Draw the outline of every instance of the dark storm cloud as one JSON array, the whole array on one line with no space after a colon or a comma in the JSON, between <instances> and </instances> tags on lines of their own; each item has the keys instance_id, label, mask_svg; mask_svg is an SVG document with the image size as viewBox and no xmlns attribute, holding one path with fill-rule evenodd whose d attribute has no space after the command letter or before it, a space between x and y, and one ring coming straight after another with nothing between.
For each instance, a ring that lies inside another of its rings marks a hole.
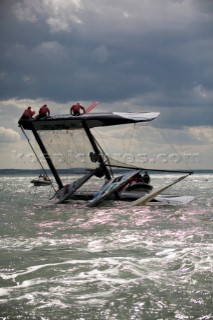
<instances>
[{"instance_id":1,"label":"dark storm cloud","mask_svg":"<svg viewBox=\"0 0 213 320\"><path fill-rule=\"evenodd\" d=\"M212 39L213 19L212 1L200 0L125 1L83 1L77 0L55 1L48 2L22 1L1 1L1 28L1 66L0 77L1 81L0 94L1 99L19 98L46 99L63 103L78 100L97 100L109 103L130 100L137 106L144 106L148 109L156 109L167 108L167 115L164 119L170 123L180 123L188 125L211 124L210 112L212 108L213 90L213 43ZM179 115L174 119L171 115L178 111Z\"/></svg>"},{"instance_id":2,"label":"dark storm cloud","mask_svg":"<svg viewBox=\"0 0 213 320\"><path fill-rule=\"evenodd\" d=\"M197 5L198 9L202 12L204 13L211 14L213 15L213 4L212 0L195 0L195 5Z\"/></svg>"}]
</instances>

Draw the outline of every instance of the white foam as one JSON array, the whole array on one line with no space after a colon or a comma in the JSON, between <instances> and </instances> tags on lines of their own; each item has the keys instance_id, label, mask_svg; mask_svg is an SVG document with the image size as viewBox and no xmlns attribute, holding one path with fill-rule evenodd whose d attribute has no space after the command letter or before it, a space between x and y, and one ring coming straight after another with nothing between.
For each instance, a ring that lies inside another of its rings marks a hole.
<instances>
[{"instance_id":1,"label":"white foam","mask_svg":"<svg viewBox=\"0 0 213 320\"><path fill-rule=\"evenodd\" d=\"M8 292L10 291L4 288L0 288L0 296L5 296L9 295L10 292Z\"/></svg>"}]
</instances>

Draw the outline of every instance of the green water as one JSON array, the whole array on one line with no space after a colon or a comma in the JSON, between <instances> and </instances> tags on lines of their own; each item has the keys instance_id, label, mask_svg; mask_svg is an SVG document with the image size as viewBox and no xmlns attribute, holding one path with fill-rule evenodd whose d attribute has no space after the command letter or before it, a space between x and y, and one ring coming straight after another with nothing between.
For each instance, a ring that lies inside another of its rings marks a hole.
<instances>
[{"instance_id":1,"label":"green water","mask_svg":"<svg viewBox=\"0 0 213 320\"><path fill-rule=\"evenodd\" d=\"M35 189L30 184L30 178L22 177L2 176L0 186L0 206L1 210L0 239L0 320L26 319L47 320L65 319L82 320L138 320L197 319L202 320L213 319L213 273L213 244L212 175L195 175L181 185L182 194L195 196L194 201L186 206L161 206L131 207L129 203L109 201L96 208L88 208L84 201L54 206L48 201L49 189L45 187ZM162 177L156 176L156 182L160 185ZM87 188L94 187L94 182L90 182Z\"/></svg>"}]
</instances>

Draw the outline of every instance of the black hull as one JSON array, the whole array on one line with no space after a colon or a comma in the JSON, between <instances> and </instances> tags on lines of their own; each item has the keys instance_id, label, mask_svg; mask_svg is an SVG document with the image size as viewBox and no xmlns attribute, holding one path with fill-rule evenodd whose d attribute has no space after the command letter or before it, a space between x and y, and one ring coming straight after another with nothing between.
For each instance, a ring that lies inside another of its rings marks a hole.
<instances>
[{"instance_id":1,"label":"black hull","mask_svg":"<svg viewBox=\"0 0 213 320\"><path fill-rule=\"evenodd\" d=\"M124 190L129 191L139 191L148 192L152 190L153 188L153 186L149 184L142 182L138 182L140 183L136 183L129 186Z\"/></svg>"},{"instance_id":2,"label":"black hull","mask_svg":"<svg viewBox=\"0 0 213 320\"><path fill-rule=\"evenodd\" d=\"M148 193L138 191L132 192L133 191L129 192L125 191L121 193L120 193L118 198L117 195L112 194L108 199L109 200L128 201L132 201L136 200L142 196L147 194ZM96 191L77 191L68 199L67 200L67 201L80 200L87 201L92 200L96 193Z\"/></svg>"},{"instance_id":3,"label":"black hull","mask_svg":"<svg viewBox=\"0 0 213 320\"><path fill-rule=\"evenodd\" d=\"M35 180L35 179L31 181L32 184L33 182L34 186L48 186L52 183L51 182L50 180L45 181L44 179L44 181L40 180Z\"/></svg>"}]
</instances>

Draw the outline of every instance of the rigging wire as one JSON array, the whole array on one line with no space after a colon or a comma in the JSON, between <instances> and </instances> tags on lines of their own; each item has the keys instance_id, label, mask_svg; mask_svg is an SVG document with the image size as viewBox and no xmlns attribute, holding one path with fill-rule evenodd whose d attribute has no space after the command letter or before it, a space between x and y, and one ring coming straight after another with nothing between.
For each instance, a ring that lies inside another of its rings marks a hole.
<instances>
[{"instance_id":1,"label":"rigging wire","mask_svg":"<svg viewBox=\"0 0 213 320\"><path fill-rule=\"evenodd\" d=\"M135 122L132 127L130 125L131 129L131 133L130 131L131 135L129 133L129 144L128 144L126 152L129 153L130 149L133 144L132 143L133 137L134 139L134 134L136 130L135 131L136 126Z\"/></svg>"},{"instance_id":2,"label":"rigging wire","mask_svg":"<svg viewBox=\"0 0 213 320\"><path fill-rule=\"evenodd\" d=\"M174 145L170 144L172 143L167 140L169 139L166 139L161 130L153 125L159 134L162 138L163 139L164 139L169 146L180 158L181 160L182 158L182 156L179 151L175 149ZM190 171L192 171L191 167L187 164L189 163L184 162L185 167Z\"/></svg>"},{"instance_id":3,"label":"rigging wire","mask_svg":"<svg viewBox=\"0 0 213 320\"><path fill-rule=\"evenodd\" d=\"M35 150L32 145L29 138L28 137L23 129L23 128L24 127L20 126L22 131L28 142L36 158L40 165L47 177L48 177L47 171L46 170L42 164L35 151ZM51 183L55 191L56 191L53 185L52 180Z\"/></svg>"}]
</instances>

